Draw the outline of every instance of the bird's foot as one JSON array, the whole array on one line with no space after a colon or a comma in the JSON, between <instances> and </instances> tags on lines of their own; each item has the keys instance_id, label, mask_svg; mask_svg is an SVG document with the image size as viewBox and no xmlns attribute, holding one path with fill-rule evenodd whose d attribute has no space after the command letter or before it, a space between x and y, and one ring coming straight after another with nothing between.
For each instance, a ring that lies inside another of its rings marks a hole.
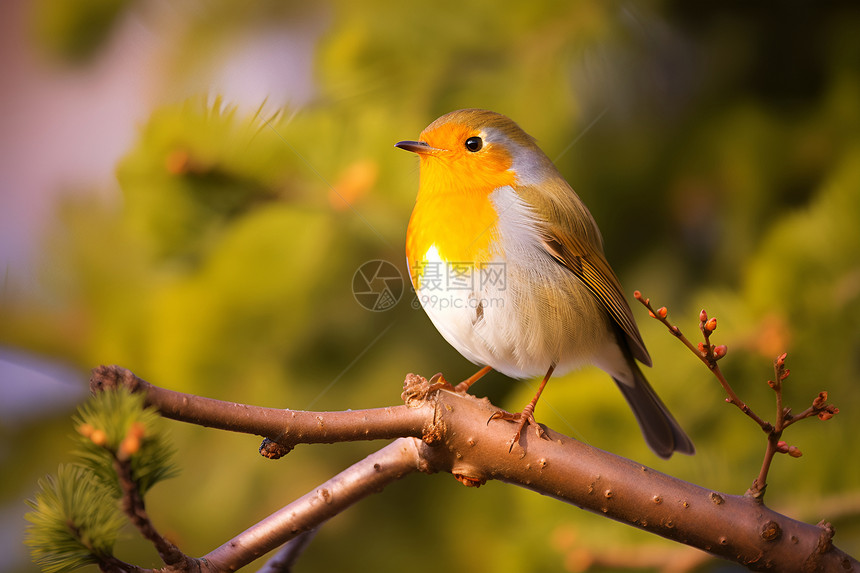
<instances>
[{"instance_id":1,"label":"bird's foot","mask_svg":"<svg viewBox=\"0 0 860 573\"><path fill-rule=\"evenodd\" d=\"M427 393L431 393L441 389L448 390L456 392L458 390L453 386L445 379L443 374L440 372L431 377L428 381L429 385Z\"/></svg>"},{"instance_id":2,"label":"bird's foot","mask_svg":"<svg viewBox=\"0 0 860 573\"><path fill-rule=\"evenodd\" d=\"M496 419L512 421L517 423L517 430L509 444L509 452L512 451L514 444L519 442L523 431L526 426L531 425L535 428L535 431L539 439L546 438L546 433L542 426L536 422L533 413L533 409L527 406L523 412L512 413L502 410L496 411L490 418L487 423Z\"/></svg>"}]
</instances>

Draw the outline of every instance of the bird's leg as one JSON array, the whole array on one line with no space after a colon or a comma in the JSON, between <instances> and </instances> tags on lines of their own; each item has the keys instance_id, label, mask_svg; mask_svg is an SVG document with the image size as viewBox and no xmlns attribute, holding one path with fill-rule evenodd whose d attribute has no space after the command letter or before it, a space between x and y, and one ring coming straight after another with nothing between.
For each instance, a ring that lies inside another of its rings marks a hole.
<instances>
[{"instance_id":1,"label":"bird's leg","mask_svg":"<svg viewBox=\"0 0 860 573\"><path fill-rule=\"evenodd\" d=\"M471 386L493 369L489 366L485 366L468 378L457 385L453 386L446 380L441 372L434 375L428 381L430 385L428 393L441 389L450 390L459 393L466 393Z\"/></svg>"},{"instance_id":2,"label":"bird's leg","mask_svg":"<svg viewBox=\"0 0 860 573\"><path fill-rule=\"evenodd\" d=\"M539 438L545 437L545 433L543 429L536 421L534 417L534 410L539 399L543 391L555 368L555 364L551 365L539 386L536 394L533 398L520 413L511 414L502 410L495 412L488 422L494 419L500 419L518 422L518 428L511 442L509 450L512 450L514 444L519 442L522 432L526 425L530 424L534 425L537 434Z\"/></svg>"},{"instance_id":3,"label":"bird's leg","mask_svg":"<svg viewBox=\"0 0 860 573\"><path fill-rule=\"evenodd\" d=\"M454 389L455 392L463 393L467 392L470 387L476 382L492 370L492 367L488 366L485 366L477 372L465 380L459 383Z\"/></svg>"}]
</instances>

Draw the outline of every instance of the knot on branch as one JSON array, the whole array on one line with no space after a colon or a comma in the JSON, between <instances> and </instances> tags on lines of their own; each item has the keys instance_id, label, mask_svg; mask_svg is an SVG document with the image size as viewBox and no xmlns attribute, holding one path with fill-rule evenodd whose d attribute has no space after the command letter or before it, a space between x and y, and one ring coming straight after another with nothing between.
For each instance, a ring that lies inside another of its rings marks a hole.
<instances>
[{"instance_id":1,"label":"knot on branch","mask_svg":"<svg viewBox=\"0 0 860 573\"><path fill-rule=\"evenodd\" d=\"M776 521L770 520L765 523L762 527L761 534L761 538L766 541L776 541L781 537L782 533L782 529Z\"/></svg>"},{"instance_id":2,"label":"knot on branch","mask_svg":"<svg viewBox=\"0 0 860 573\"><path fill-rule=\"evenodd\" d=\"M123 387L134 393L140 391L145 382L136 376L129 370L116 365L100 365L92 370L90 381L90 392L95 393L116 389Z\"/></svg>"},{"instance_id":3,"label":"knot on branch","mask_svg":"<svg viewBox=\"0 0 860 573\"><path fill-rule=\"evenodd\" d=\"M436 388L425 378L416 374L410 373L406 375L403 385L404 389L400 397L408 407L418 407L420 402L426 400L429 394L433 392Z\"/></svg>"},{"instance_id":4,"label":"knot on branch","mask_svg":"<svg viewBox=\"0 0 860 573\"><path fill-rule=\"evenodd\" d=\"M444 383L436 382L442 375L435 375L430 381L419 375L410 373L406 375L403 385L404 389L401 396L407 407L417 408L423 405L430 395L438 390ZM445 433L445 426L439 415L435 415L432 422L424 426L421 438L423 442L429 445L435 444L441 441Z\"/></svg>"},{"instance_id":5,"label":"knot on branch","mask_svg":"<svg viewBox=\"0 0 860 573\"><path fill-rule=\"evenodd\" d=\"M833 545L832 541L835 534L835 528L828 522L822 520L817 525L820 529L816 548L808 557L803 565L802 571L816 571L823 556L833 549ZM846 570L850 570L851 563L843 559L843 566Z\"/></svg>"},{"instance_id":6,"label":"knot on branch","mask_svg":"<svg viewBox=\"0 0 860 573\"><path fill-rule=\"evenodd\" d=\"M833 546L832 543L835 533L835 529L831 523L822 520L817 524L820 529L820 532L816 552L820 554L826 553L826 552L831 550Z\"/></svg>"},{"instance_id":7,"label":"knot on branch","mask_svg":"<svg viewBox=\"0 0 860 573\"><path fill-rule=\"evenodd\" d=\"M473 476L465 474L457 473L453 473L453 476L461 483L467 487L472 487L477 488L485 484L487 480L486 478Z\"/></svg>"},{"instance_id":8,"label":"knot on branch","mask_svg":"<svg viewBox=\"0 0 860 573\"><path fill-rule=\"evenodd\" d=\"M285 445L270 439L271 438L264 438L259 448L259 453L264 457L271 459L279 459L292 451L295 447Z\"/></svg>"}]
</instances>

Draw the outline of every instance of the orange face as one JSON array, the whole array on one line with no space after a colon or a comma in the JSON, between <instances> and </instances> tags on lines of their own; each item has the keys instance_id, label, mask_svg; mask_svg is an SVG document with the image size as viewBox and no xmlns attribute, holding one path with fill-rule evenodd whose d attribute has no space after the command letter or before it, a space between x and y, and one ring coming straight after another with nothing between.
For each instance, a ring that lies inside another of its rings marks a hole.
<instances>
[{"instance_id":1,"label":"orange face","mask_svg":"<svg viewBox=\"0 0 860 573\"><path fill-rule=\"evenodd\" d=\"M489 128L456 119L445 120L447 116L435 122L422 132L419 142L402 142L399 146L418 154L420 158L420 182L419 191L407 234L407 255L416 289L420 280L420 263L424 262L428 252L435 248L434 256L438 256L443 262L475 265L488 261L492 256L495 242L498 238L497 225L498 215L489 195L500 187L514 184L517 175L511 170L512 157L503 145L487 140Z\"/></svg>"}]
</instances>

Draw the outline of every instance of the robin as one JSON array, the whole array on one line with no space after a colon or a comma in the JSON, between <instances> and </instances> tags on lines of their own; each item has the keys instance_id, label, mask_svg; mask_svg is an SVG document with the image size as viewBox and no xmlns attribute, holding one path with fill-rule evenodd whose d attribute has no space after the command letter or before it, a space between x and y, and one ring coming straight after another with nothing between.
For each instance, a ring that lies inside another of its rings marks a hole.
<instances>
[{"instance_id":1,"label":"robin","mask_svg":"<svg viewBox=\"0 0 860 573\"><path fill-rule=\"evenodd\" d=\"M604 256L601 233L588 209L532 138L508 117L488 110L466 109L448 113L430 124L415 141L401 141L395 146L417 154L420 160L420 185L407 231L406 252L412 283L422 307L443 337L467 359L484 367L456 388L463 392L492 368L512 378L543 378L536 395L520 414L499 413L493 417L514 420L519 424L511 446L519 441L523 429L531 423L542 436L533 411L550 377L593 363L611 376L631 407L648 445L659 457L668 458L674 451L693 455L693 444L647 381L636 361L651 366L651 360L618 280Z\"/></svg>"}]
</instances>

